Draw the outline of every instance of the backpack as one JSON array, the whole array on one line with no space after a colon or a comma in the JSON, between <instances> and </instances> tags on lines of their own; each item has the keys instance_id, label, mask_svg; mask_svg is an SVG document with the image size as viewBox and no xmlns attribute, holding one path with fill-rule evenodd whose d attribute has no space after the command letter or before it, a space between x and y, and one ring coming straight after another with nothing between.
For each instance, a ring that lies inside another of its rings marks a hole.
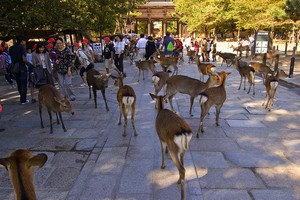
<instances>
[{"instance_id":1,"label":"backpack","mask_svg":"<svg viewBox=\"0 0 300 200\"><path fill-rule=\"evenodd\" d=\"M173 52L174 48L174 46L172 42L170 41L167 46L167 51L172 52Z\"/></svg>"}]
</instances>

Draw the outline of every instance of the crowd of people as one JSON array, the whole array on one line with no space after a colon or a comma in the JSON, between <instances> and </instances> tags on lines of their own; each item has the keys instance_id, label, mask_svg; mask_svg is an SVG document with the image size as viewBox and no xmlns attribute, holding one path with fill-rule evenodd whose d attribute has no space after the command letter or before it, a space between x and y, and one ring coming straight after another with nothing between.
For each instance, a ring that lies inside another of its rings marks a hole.
<instances>
[{"instance_id":1,"label":"crowd of people","mask_svg":"<svg viewBox=\"0 0 300 200\"><path fill-rule=\"evenodd\" d=\"M72 69L77 65L82 82L81 87L88 87L85 74L89 69L94 67L95 59L94 52L89 40L85 38L81 42L81 44L77 41L72 45L66 42L61 38L50 38L45 42L36 43L31 49L26 49L26 38L22 36L17 36L15 44L9 48L6 42L2 42L0 48L0 63L4 69L6 81L13 87L17 87L20 95L20 103L25 104L29 102L27 98L27 89L30 89L31 103L35 103L37 101L35 97L35 89L39 87L39 74L44 79L43 84L50 84L54 86L58 84L61 94L73 102L77 98L73 91L71 83L72 73ZM136 56L136 60L154 59L157 51L162 51L165 57L171 56L176 57L183 58L183 49L185 46L188 51L195 51L195 55L201 55L203 62L210 61L210 54L212 51L212 61L215 61L216 45L213 40L206 38L199 40L189 38L182 40L178 38L174 39L168 31L164 38L154 38L141 33L139 38L128 38L128 36L119 35L103 38L103 59L106 73L109 73L112 68L125 76L123 60L131 50ZM18 73L10 73L8 68L17 64L19 68Z\"/></svg>"}]
</instances>

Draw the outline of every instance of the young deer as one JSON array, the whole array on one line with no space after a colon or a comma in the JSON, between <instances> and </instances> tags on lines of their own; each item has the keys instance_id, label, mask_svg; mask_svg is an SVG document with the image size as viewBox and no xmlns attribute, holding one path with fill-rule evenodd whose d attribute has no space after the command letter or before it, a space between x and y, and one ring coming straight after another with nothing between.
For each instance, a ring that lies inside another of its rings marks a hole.
<instances>
[{"instance_id":1,"label":"young deer","mask_svg":"<svg viewBox=\"0 0 300 200\"><path fill-rule=\"evenodd\" d=\"M190 108L189 112L190 116L194 116L192 114L192 108L195 96L196 97L197 96L206 89L215 85L218 84L219 78L219 76L215 74L211 74L208 79L205 83L193 78L187 76L181 75L175 75L170 77L166 82L166 94L170 103L170 105L173 112L174 110L172 102L172 98L176 95L177 92L190 95Z\"/></svg>"},{"instance_id":2,"label":"young deer","mask_svg":"<svg viewBox=\"0 0 300 200\"><path fill-rule=\"evenodd\" d=\"M102 74L93 68L87 71L87 81L89 88L89 97L91 100L91 86L92 88L94 97L95 107L96 109L97 107L97 90L101 90L102 95L105 103L106 109L108 112L109 110L106 99L105 92L105 88L109 87L108 86L108 82L110 75L111 74Z\"/></svg>"},{"instance_id":3,"label":"young deer","mask_svg":"<svg viewBox=\"0 0 300 200\"><path fill-rule=\"evenodd\" d=\"M200 125L196 136L199 138L199 134L200 130L203 134L204 131L203 126L203 122L204 118L207 114L208 113L210 108L214 105L216 109L216 125L219 126L219 119L220 111L226 99L226 94L225 83L227 76L231 73L229 72L225 72L223 71L218 73L220 77L220 81L221 83L219 86L206 89L204 92L200 93L201 97L202 95L201 102L201 108Z\"/></svg>"},{"instance_id":4,"label":"young deer","mask_svg":"<svg viewBox=\"0 0 300 200\"><path fill-rule=\"evenodd\" d=\"M128 134L126 134L127 124L127 116L130 109L131 113L131 121L134 132L134 136L136 136L138 135L135 127L134 120L135 111L136 99L136 95L132 87L123 84L123 79L125 78L121 75L118 77L114 77L112 78L116 80L116 84L119 88L118 92L117 93L117 100L119 105L120 111L119 120L118 125L121 125L121 117L123 114L124 120L124 128L123 135L124 137Z\"/></svg>"},{"instance_id":5,"label":"young deer","mask_svg":"<svg viewBox=\"0 0 300 200\"><path fill-rule=\"evenodd\" d=\"M143 79L144 80L145 80L144 75L144 71L150 69L150 70L152 73L153 75L156 71L156 67L155 65L156 61L154 60L144 60L142 61L138 60L140 61L135 61L136 67L137 65L139 72L138 81L139 83L141 73L142 71Z\"/></svg>"},{"instance_id":6,"label":"young deer","mask_svg":"<svg viewBox=\"0 0 300 200\"><path fill-rule=\"evenodd\" d=\"M39 98L39 111L41 123L41 127L44 128L44 126L42 116L42 109L43 105L46 107L49 115L50 121L50 133L53 133L52 120L52 116L51 112L56 112L57 124L59 124L59 121L58 116L59 116L62 126L62 127L65 132L67 131L64 125L64 123L62 119L61 112L65 112L70 113L73 115L74 113L72 109L71 105L69 101L66 97L62 98L60 92L53 86L49 84L40 87L38 96Z\"/></svg>"},{"instance_id":7,"label":"young deer","mask_svg":"<svg viewBox=\"0 0 300 200\"><path fill-rule=\"evenodd\" d=\"M249 65L251 68L252 66L255 71L255 73L259 73L262 74L263 82L263 84L268 74L272 74L272 76L274 72L270 69L270 67L262 63L258 62L250 62Z\"/></svg>"},{"instance_id":8,"label":"young deer","mask_svg":"<svg viewBox=\"0 0 300 200\"><path fill-rule=\"evenodd\" d=\"M199 56L195 56L196 62L198 69L199 75L200 73L200 80L203 81L204 81L204 75L208 75L209 76L210 74L214 74L215 70L216 70L216 66L210 63L201 63L200 60Z\"/></svg>"},{"instance_id":9,"label":"young deer","mask_svg":"<svg viewBox=\"0 0 300 200\"><path fill-rule=\"evenodd\" d=\"M155 58L157 61L161 66L163 70L163 71L167 72L169 66L172 65L174 69L173 73L172 74L173 76L176 72L176 76L178 72L177 62L178 64L178 58L172 57L158 57L157 54Z\"/></svg>"},{"instance_id":10,"label":"young deer","mask_svg":"<svg viewBox=\"0 0 300 200\"><path fill-rule=\"evenodd\" d=\"M153 74L152 79L155 90L155 95L157 95L160 91L165 86L166 82L169 77L169 73L167 72L159 71L161 72L155 72L157 73Z\"/></svg>"},{"instance_id":11,"label":"young deer","mask_svg":"<svg viewBox=\"0 0 300 200\"><path fill-rule=\"evenodd\" d=\"M149 93L153 100L156 100L156 106L158 109L158 113L156 119L156 129L160 142L161 146L162 162L161 169L164 169L166 167L165 162L165 153L167 148L170 153L172 160L177 168L179 172L179 179L177 183L181 185L181 199L184 200L185 198L185 179L184 156L185 152L188 148L188 145L192 137L192 130L188 123L183 119L173 112L167 109L164 109L164 96L157 96Z\"/></svg>"},{"instance_id":12,"label":"young deer","mask_svg":"<svg viewBox=\"0 0 300 200\"><path fill-rule=\"evenodd\" d=\"M8 170L11 183L12 183L16 196L16 200L35 200L37 199L35 191L34 182L34 167L39 167L40 169L44 165L47 160L47 155L43 153L33 156L30 151L26 150L19 149L11 153L9 157L4 158L0 158L0 164L4 166Z\"/></svg>"},{"instance_id":13,"label":"young deer","mask_svg":"<svg viewBox=\"0 0 300 200\"><path fill-rule=\"evenodd\" d=\"M242 61L240 57L237 57L235 60L236 64L236 68L239 73L241 77L240 85L239 86L238 90L240 90L242 83L243 79L244 81L244 90L246 90L246 79L248 79L249 85L250 83L249 89L247 93L249 94L252 86L253 84L253 95L255 95L255 71L253 67L249 67L249 64L247 62L243 61Z\"/></svg>"},{"instance_id":14,"label":"young deer","mask_svg":"<svg viewBox=\"0 0 300 200\"><path fill-rule=\"evenodd\" d=\"M277 70L277 72L275 76L273 75L267 77L264 83L266 89L266 93L265 100L262 105L263 107L265 104L265 109L269 108L268 109L268 111L271 111L273 104L277 88L279 84L279 78L282 77L287 77L288 75L282 70Z\"/></svg>"}]
</instances>

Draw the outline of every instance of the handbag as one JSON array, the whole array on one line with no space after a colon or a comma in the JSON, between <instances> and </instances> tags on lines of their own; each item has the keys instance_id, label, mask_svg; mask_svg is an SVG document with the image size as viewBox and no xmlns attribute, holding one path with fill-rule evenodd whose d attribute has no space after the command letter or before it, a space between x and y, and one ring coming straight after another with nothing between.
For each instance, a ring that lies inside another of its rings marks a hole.
<instances>
[{"instance_id":1,"label":"handbag","mask_svg":"<svg viewBox=\"0 0 300 200\"><path fill-rule=\"evenodd\" d=\"M33 69L35 86L36 88L40 88L43 85L47 84L47 79L43 68L41 67L34 67Z\"/></svg>"},{"instance_id":2,"label":"handbag","mask_svg":"<svg viewBox=\"0 0 300 200\"><path fill-rule=\"evenodd\" d=\"M8 73L13 74L19 74L20 72L20 67L19 62L18 62L14 64L10 64L8 67Z\"/></svg>"}]
</instances>

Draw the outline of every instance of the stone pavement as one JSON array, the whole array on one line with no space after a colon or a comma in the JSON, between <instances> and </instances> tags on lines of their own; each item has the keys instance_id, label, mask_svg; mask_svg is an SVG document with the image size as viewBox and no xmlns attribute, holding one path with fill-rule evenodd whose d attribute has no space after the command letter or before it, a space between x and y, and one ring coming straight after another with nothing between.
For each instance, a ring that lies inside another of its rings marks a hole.
<instances>
[{"instance_id":1,"label":"stone pavement","mask_svg":"<svg viewBox=\"0 0 300 200\"><path fill-rule=\"evenodd\" d=\"M49 125L48 114L43 110L45 128L41 130L37 104L20 105L17 90L9 88L1 76L0 87L1 102L4 110L0 115L0 157L4 157L14 150L21 148L29 149L35 154L42 152L48 154L48 160L43 168L35 170L35 182L38 199L45 200L156 200L173 200L180 199L180 187L176 184L178 177L178 172L168 154L166 162L167 166L165 170L160 169L161 157L159 141L154 126L156 114L154 103L148 93L154 91L150 72L145 73L146 80L137 81L138 71L136 67L129 65L129 61L125 59L125 71L127 75L125 83L130 85L136 90L137 100L135 120L138 133L138 137L133 137L131 123L128 124L128 137L122 137L123 126L117 126L119 111L116 98L117 89L110 79L106 94L110 111L106 112L102 96L98 91L98 108L94 109L94 102L88 98L88 88L79 88L80 80L77 74L73 79L73 86L77 96L76 102L72 102L75 115L62 114L68 132L63 132L62 127L54 123L54 133L49 135ZM189 105L189 96L181 94L175 96L174 104L176 112L187 120L192 127L194 134L185 157L187 200L231 200L235 199L248 200L283 200L293 200L300 199L300 113L299 88L296 84L292 87L279 86L274 104L274 108L270 113L261 106L265 95L265 90L260 77L256 77L256 96L251 95L242 90L237 90L240 78L235 68L222 66L217 62L218 71L226 70L231 72L226 83L227 99L221 111L219 128L215 126L215 108L211 109L204 122L205 132L198 140L195 136L199 123L200 108L197 97L194 104L193 111L194 117L189 117L188 113ZM0 168L0 199L10 200L15 198L8 176L7 170ZM179 74L188 75L195 78L199 78L196 65L185 62L183 66L179 66ZM299 80L299 68L297 67L294 78ZM103 64L97 64L96 68L104 72Z\"/></svg>"}]
</instances>

